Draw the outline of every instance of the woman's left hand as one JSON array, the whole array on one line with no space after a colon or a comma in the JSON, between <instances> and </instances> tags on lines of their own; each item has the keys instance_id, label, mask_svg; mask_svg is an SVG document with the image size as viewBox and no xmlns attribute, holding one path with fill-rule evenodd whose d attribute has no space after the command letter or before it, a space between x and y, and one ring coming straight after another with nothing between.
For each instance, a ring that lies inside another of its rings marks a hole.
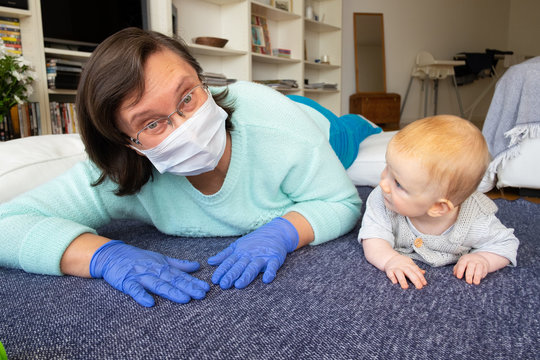
<instances>
[{"instance_id":1,"label":"woman's left hand","mask_svg":"<svg viewBox=\"0 0 540 360\"><path fill-rule=\"evenodd\" d=\"M209 265L219 265L212 277L212 283L219 284L222 289L228 289L233 285L239 289L244 288L252 282L260 272L264 272L262 282L269 283L275 278L277 271L284 262L286 255L297 248L299 241L299 236L295 227L286 219L278 217L249 234L242 237L214 256L208 259Z\"/></svg>"}]
</instances>

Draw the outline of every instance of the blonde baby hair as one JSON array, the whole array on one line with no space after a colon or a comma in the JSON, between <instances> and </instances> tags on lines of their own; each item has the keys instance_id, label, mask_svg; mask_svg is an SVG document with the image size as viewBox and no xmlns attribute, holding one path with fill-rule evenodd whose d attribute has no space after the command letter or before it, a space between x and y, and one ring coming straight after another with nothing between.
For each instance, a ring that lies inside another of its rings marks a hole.
<instances>
[{"instance_id":1,"label":"blonde baby hair","mask_svg":"<svg viewBox=\"0 0 540 360\"><path fill-rule=\"evenodd\" d=\"M476 190L485 172L490 161L490 154L485 140L480 130L469 121L453 115L437 115L415 121L402 129L391 139L387 150L418 160L427 171L430 177L430 183L438 186L442 196L451 201L456 206L460 204Z\"/></svg>"}]
</instances>

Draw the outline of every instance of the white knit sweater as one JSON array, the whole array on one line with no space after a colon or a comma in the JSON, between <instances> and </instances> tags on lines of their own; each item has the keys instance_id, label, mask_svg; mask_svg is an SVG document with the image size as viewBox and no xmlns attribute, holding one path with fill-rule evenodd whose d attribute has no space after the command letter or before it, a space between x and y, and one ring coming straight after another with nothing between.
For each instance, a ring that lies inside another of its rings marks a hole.
<instances>
[{"instance_id":1,"label":"white knit sweater","mask_svg":"<svg viewBox=\"0 0 540 360\"><path fill-rule=\"evenodd\" d=\"M433 266L442 266L454 263L464 254L482 251L494 253L507 258L515 267L519 241L513 234L513 229L505 227L495 215L498 206L482 193L473 193L460 207L459 214L455 223L441 235L432 235L420 233L406 217L389 210L385 207L381 188L377 187L373 191L366 202L366 211L364 215L358 237L360 243L362 239L377 238L386 240L400 253Z\"/></svg>"}]
</instances>

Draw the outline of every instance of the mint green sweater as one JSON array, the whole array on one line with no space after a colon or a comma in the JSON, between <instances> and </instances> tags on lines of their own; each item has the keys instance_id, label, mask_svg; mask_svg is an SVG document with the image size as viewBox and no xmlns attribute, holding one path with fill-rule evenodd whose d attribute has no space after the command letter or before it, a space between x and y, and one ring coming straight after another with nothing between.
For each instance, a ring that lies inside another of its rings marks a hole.
<instances>
[{"instance_id":1,"label":"mint green sweater","mask_svg":"<svg viewBox=\"0 0 540 360\"><path fill-rule=\"evenodd\" d=\"M223 186L217 193L207 196L196 190L185 177L155 172L153 181L148 181L136 195L119 197L114 195L116 185L109 180L96 187L89 185L99 177L99 170L89 161L79 163L65 174L0 206L0 266L23 269L28 272L61 275L60 262L63 253L72 240L83 233L96 233L96 229L115 219L137 219L153 225L163 233L181 236L203 237L224 236L240 236L254 230L276 217L295 211L303 215L312 226L315 234L314 244L319 244L349 232L359 220L361 201L356 190L329 144L327 120L321 115L295 103L279 93L265 86L246 82L239 82L230 86L230 94L235 100L236 110L233 115L232 150L230 166Z\"/></svg>"}]
</instances>

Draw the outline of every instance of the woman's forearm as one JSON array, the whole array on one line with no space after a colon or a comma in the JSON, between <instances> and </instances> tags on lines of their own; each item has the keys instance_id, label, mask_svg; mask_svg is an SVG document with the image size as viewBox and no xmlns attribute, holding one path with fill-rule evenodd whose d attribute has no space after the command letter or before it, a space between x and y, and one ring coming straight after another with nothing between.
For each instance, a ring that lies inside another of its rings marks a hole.
<instances>
[{"instance_id":1,"label":"woman's forearm","mask_svg":"<svg viewBox=\"0 0 540 360\"><path fill-rule=\"evenodd\" d=\"M93 255L97 249L110 240L110 239L97 235L89 233L84 233L73 240L64 253L61 259L60 266L63 274L84 277L90 277L89 266Z\"/></svg>"},{"instance_id":2,"label":"woman's forearm","mask_svg":"<svg viewBox=\"0 0 540 360\"><path fill-rule=\"evenodd\" d=\"M306 220L304 216L297 212L290 212L282 216L286 219L293 224L297 231L299 236L299 241L297 249L302 247L310 243L314 240L314 232L312 227L310 223Z\"/></svg>"}]
</instances>

